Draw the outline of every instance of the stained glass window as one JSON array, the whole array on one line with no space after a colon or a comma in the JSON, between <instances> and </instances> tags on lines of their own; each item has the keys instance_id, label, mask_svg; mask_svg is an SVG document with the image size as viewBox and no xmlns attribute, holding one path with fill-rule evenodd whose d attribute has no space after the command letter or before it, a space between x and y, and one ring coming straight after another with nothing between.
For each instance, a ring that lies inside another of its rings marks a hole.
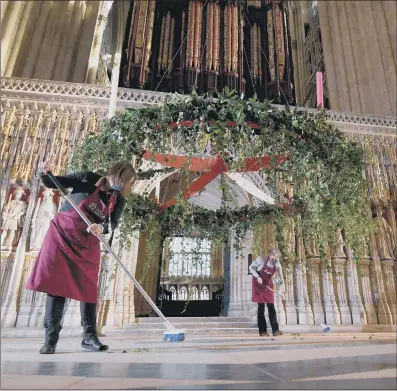
<instances>
[{"instance_id":1,"label":"stained glass window","mask_svg":"<svg viewBox=\"0 0 397 391\"><path fill-rule=\"evenodd\" d=\"M205 276L209 277L211 273L211 241L206 239L201 239L181 237L175 237L170 239L169 250L170 248L169 259L169 276L174 276L178 277L187 276L197 277L201 276Z\"/></svg>"}]
</instances>

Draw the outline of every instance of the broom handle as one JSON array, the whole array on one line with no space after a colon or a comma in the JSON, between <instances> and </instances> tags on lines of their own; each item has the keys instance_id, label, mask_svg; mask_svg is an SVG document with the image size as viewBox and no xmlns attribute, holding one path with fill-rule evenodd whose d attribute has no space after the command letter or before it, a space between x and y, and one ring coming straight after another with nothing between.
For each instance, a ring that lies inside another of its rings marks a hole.
<instances>
[{"instance_id":1,"label":"broom handle","mask_svg":"<svg viewBox=\"0 0 397 391\"><path fill-rule=\"evenodd\" d=\"M271 288L269 286L265 286L274 293L281 297L284 297L281 294L275 291ZM307 317L311 318L314 322L314 324L316 324L316 320L306 312L304 312ZM300 309L296 306L293 304L294 307L300 312L301 312L301 309Z\"/></svg>"},{"instance_id":2,"label":"broom handle","mask_svg":"<svg viewBox=\"0 0 397 391\"><path fill-rule=\"evenodd\" d=\"M144 297L156 313L161 319L165 325L169 329L173 329L173 327L170 323L165 317L150 297L141 286L135 278L129 271L127 268L107 242L101 235L97 235L97 236L104 246L112 255L132 281L135 286ZM51 172L46 172L48 176L64 197L70 203L74 209L88 226L93 225L87 217L73 200L56 178Z\"/></svg>"}]
</instances>

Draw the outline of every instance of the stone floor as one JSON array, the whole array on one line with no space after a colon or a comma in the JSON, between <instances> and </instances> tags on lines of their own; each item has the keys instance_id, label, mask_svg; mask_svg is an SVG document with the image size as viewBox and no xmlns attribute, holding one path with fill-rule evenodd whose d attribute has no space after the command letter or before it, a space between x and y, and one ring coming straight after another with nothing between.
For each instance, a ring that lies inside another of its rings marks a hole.
<instances>
[{"instance_id":1,"label":"stone floor","mask_svg":"<svg viewBox=\"0 0 397 391\"><path fill-rule=\"evenodd\" d=\"M56 355L38 355L42 339L36 338L2 338L1 343L1 389L37 390L60 389L114 389L324 389L396 389L396 336L392 334L330 334L324 335L287 335L276 338L262 338L251 336L187 336L185 342L172 344L161 342L161 336L140 337L116 336L101 339L110 346L109 352L99 353L84 352L79 346L80 340L76 338L61 338Z\"/></svg>"}]
</instances>

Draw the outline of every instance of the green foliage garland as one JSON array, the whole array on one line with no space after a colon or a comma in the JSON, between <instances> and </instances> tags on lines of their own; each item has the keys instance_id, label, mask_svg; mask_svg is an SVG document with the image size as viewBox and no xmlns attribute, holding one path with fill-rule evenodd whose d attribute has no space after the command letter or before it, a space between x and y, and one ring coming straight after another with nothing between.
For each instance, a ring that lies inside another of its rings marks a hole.
<instances>
[{"instance_id":1,"label":"green foliage garland","mask_svg":"<svg viewBox=\"0 0 397 391\"><path fill-rule=\"evenodd\" d=\"M299 223L306 240L315 239L325 255L324 243L336 248L338 241L337 230L343 230L346 244L352 248L357 258L371 227L368 220L365 193L365 183L362 148L329 123L327 115L324 111L316 113L289 108L281 109L255 99L244 99L236 95L225 93L185 96L175 94L169 95L163 105L130 109L116 115L105 123L101 133L88 136L74 152L71 163L71 169L87 169L105 173L108 166L120 160L131 161L134 156L139 167L142 161L141 157L144 150L162 153L172 153L175 149L186 155L188 159L194 156L219 156L234 169L241 167L245 158L269 155L287 154L288 159L286 163L262 170L269 187L275 190L280 180L293 188L293 217L277 207L261 204L257 207L245 207L233 209L228 199L226 189L222 187L222 191L225 196L220 211L211 211L195 206L180 197L176 205L159 214L157 204L147 195L133 194L128 200L120 230L124 242L128 243L128 237L133 229L143 230L154 243L160 243L159 237L177 235L181 233L186 236L207 237L216 242L223 242L233 229L239 246L248 230L265 223L275 224L276 238L282 253L288 258L284 232L285 226L291 218ZM170 128L170 123L193 120L193 125ZM285 203L285 194L272 194L278 203ZM146 179L157 172L141 173L141 177ZM180 178L187 174L186 166L179 171ZM252 128L249 123L259 124L259 129ZM231 121L235 122L233 126L227 125Z\"/></svg>"}]
</instances>

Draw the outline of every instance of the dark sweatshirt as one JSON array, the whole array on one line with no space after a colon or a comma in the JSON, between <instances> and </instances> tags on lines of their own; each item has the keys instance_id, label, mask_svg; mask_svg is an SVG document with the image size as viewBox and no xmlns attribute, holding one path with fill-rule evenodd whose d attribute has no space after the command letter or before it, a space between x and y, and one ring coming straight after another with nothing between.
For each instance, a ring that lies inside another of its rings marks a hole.
<instances>
[{"instance_id":1,"label":"dark sweatshirt","mask_svg":"<svg viewBox=\"0 0 397 391\"><path fill-rule=\"evenodd\" d=\"M64 188L72 188L71 197L77 205L88 196L95 192L96 188L96 184L101 177L102 176L92 172L77 172L62 176L56 176L57 179ZM117 192L118 194L117 200L113 211L110 216L112 233L116 228L117 226L125 207L125 201L121 194ZM49 188L56 189L56 187L48 176L42 173L41 178L43 185ZM73 209L72 205L66 200L59 211L66 212ZM108 192L100 190L99 193L101 199L107 206L108 202ZM103 234L109 233L109 219L106 219L106 222L100 224L104 229Z\"/></svg>"}]
</instances>

